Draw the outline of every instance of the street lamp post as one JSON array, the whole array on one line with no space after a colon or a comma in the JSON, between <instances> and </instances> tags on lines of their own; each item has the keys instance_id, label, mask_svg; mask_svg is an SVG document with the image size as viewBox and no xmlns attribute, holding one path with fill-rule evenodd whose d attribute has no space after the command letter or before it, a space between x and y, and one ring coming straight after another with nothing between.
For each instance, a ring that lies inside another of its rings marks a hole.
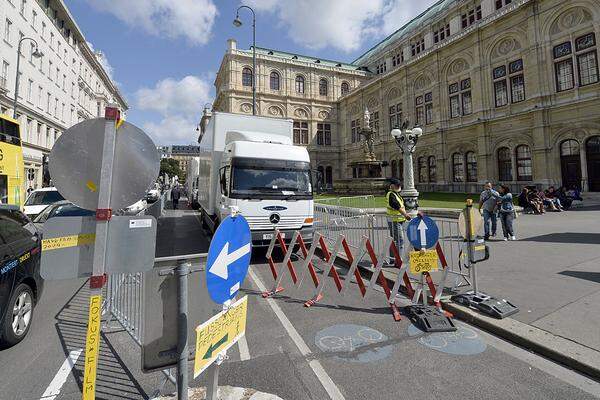
<instances>
[{"instance_id":1,"label":"street lamp post","mask_svg":"<svg viewBox=\"0 0 600 400\"><path fill-rule=\"evenodd\" d=\"M21 46L23 41L28 40L32 41L35 45L35 49L32 55L37 58L43 57L43 53L39 49L37 41L35 39L27 37L23 37L25 38L21 38L18 44L17 54L16 75L14 96L13 113L13 117L17 120L18 93L19 87L19 74L20 64Z\"/></svg>"},{"instance_id":2,"label":"street lamp post","mask_svg":"<svg viewBox=\"0 0 600 400\"><path fill-rule=\"evenodd\" d=\"M252 80L252 103L253 115L256 115L256 75L256 18L254 10L250 6L243 5L237 8L236 17L233 22L234 26L239 27L243 24L239 17L239 13L240 9L245 8L249 9L252 13L253 20L252 24L253 32L253 47L252 45L253 53L253 57Z\"/></svg>"},{"instance_id":3,"label":"street lamp post","mask_svg":"<svg viewBox=\"0 0 600 400\"><path fill-rule=\"evenodd\" d=\"M418 209L418 199L419 193L415 187L414 177L413 156L417 143L422 133L422 129L417 127L410 130L407 129L408 121L406 121L400 129L395 129L391 131L391 135L395 140L403 155L403 163L404 183L403 188L400 194L404 200L406 210L412 217L416 216Z\"/></svg>"}]
</instances>

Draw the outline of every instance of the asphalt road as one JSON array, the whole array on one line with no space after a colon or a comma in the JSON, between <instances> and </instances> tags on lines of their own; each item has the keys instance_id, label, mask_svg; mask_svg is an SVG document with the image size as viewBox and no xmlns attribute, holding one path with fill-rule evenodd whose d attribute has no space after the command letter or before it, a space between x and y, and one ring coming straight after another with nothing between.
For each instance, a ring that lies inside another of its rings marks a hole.
<instances>
[{"instance_id":1,"label":"asphalt road","mask_svg":"<svg viewBox=\"0 0 600 400\"><path fill-rule=\"evenodd\" d=\"M422 334L413 328L407 318L397 323L393 320L383 294L376 286L363 300L353 282L344 297L337 294L332 282L328 280L323 301L311 308L305 308L302 303L313 295L308 277L299 289L293 288L286 277L283 284L286 290L271 300L262 299L260 292L274 283L262 251L255 251L251 271L243 286L243 292L249 296L249 315L246 339L247 349L234 346L229 352L229 358L221 367L219 384L251 388L289 400L302 399L392 399L396 398L429 399L435 398L454 399L476 398L487 399L600 399L600 384L565 368L470 326L459 323L459 334ZM48 282L42 300L36 309L34 325L25 341L12 348L0 351L0 399L80 399L84 355L77 353L84 345L87 313L87 285L82 281ZM114 323L102 336L97 399L149 399L162 381L162 373L144 374L140 373L140 349L127 334ZM167 235L159 237L163 249L175 248L188 252L198 252L208 244L190 213L176 213L173 218L189 217L165 222L172 229L185 231L186 235ZM190 383L194 386L205 386L206 373ZM74 367L70 372L68 355L76 359ZM164 389L169 392L173 387L168 383ZM67 367L67 373L60 372L63 365ZM165 243L173 240L184 243ZM185 220L185 226L177 225Z\"/></svg>"}]
</instances>

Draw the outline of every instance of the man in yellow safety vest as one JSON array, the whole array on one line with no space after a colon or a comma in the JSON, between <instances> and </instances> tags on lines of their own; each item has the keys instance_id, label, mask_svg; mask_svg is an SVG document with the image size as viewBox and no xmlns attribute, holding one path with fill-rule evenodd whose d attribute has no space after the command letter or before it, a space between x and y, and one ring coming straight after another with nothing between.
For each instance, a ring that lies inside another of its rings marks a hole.
<instances>
[{"instance_id":1,"label":"man in yellow safety vest","mask_svg":"<svg viewBox=\"0 0 600 400\"><path fill-rule=\"evenodd\" d=\"M401 188L400 181L395 178L390 178L390 188L386 196L386 205L388 225L391 237L392 237L400 255L402 254L403 242L403 224L411 219L410 215L406 212L403 199L400 195ZM394 264L394 253L390 251L390 263Z\"/></svg>"}]
</instances>

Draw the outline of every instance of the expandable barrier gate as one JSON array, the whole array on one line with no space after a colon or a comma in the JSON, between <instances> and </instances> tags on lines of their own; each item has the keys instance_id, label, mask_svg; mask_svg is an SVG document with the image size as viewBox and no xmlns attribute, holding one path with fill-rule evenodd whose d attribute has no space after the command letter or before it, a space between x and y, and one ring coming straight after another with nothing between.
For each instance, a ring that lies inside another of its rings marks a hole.
<instances>
[{"instance_id":1,"label":"expandable barrier gate","mask_svg":"<svg viewBox=\"0 0 600 400\"><path fill-rule=\"evenodd\" d=\"M403 263L402 258L391 237L386 238L381 255L377 256L370 239L365 236L355 252L353 253L344 235L338 236L332 251L330 251L324 238L318 231L314 234L310 251L298 231L294 232L292 239L287 246L280 231L276 229L267 251L266 256L275 281L272 289L261 294L265 298L270 297L284 290L281 284L286 266L289 272L293 285L297 288L301 286L308 271L315 289L314 295L304 303L304 307L310 307L323 299L325 287L330 276L339 292L343 297L348 290L353 275L363 299L378 282L382 288L391 308L394 320L398 321L402 318L394 299L401 289L402 281L408 296L415 303L421 302L427 303L427 287L431 295L433 305L442 313L440 300L448 273L449 268L441 246L438 242L435 248L443 269L443 274L440 283L436 286L429 272L423 272L421 284L417 289L413 288L408 272L408 263ZM390 289L382 270L389 250L394 254L395 267L399 269L395 285ZM344 285L334 265L335 261L342 250L350 264L348 275L348 280ZM368 286L366 284L358 269L359 262L364 258L366 253L374 267ZM316 271L313 261L317 248L320 248L326 266L320 280ZM301 252L303 261L300 270L300 277L291 259L296 244ZM272 255L276 245L280 247L284 255L282 266L278 269Z\"/></svg>"}]
</instances>

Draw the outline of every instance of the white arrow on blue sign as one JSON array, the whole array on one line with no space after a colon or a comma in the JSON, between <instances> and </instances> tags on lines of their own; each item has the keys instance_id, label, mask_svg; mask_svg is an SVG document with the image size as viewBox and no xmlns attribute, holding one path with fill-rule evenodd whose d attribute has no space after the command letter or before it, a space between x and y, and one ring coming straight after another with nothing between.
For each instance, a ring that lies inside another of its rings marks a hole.
<instances>
[{"instance_id":1,"label":"white arrow on blue sign","mask_svg":"<svg viewBox=\"0 0 600 400\"><path fill-rule=\"evenodd\" d=\"M211 299L218 304L222 304L229 300L233 299L239 290L247 273L251 257L251 234L249 226L244 217L239 215L235 217L228 217L222 221L212 238L208 254L206 269L207 286Z\"/></svg>"},{"instance_id":2,"label":"white arrow on blue sign","mask_svg":"<svg viewBox=\"0 0 600 400\"><path fill-rule=\"evenodd\" d=\"M427 249L435 247L439 238L439 230L434 220L426 216L420 215L410 221L407 230L407 237L408 239L415 249Z\"/></svg>"}]
</instances>

